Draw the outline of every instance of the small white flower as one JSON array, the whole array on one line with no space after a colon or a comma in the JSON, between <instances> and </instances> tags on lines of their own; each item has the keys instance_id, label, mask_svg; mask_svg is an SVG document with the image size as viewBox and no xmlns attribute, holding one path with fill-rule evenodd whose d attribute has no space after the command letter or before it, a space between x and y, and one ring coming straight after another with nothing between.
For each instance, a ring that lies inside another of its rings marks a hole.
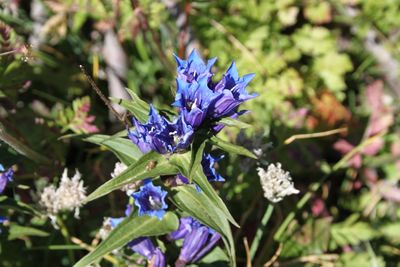
<instances>
[{"instance_id":1,"label":"small white flower","mask_svg":"<svg viewBox=\"0 0 400 267\"><path fill-rule=\"evenodd\" d=\"M111 218L107 217L105 217L103 221L103 224L99 231L99 235L102 240L105 240L108 236L112 229Z\"/></svg>"},{"instance_id":2,"label":"small white flower","mask_svg":"<svg viewBox=\"0 0 400 267\"><path fill-rule=\"evenodd\" d=\"M39 203L46 211L50 217L53 216L53 217L61 211L68 210L70 211L75 210L74 216L79 219L79 208L86 197L86 190L81 179L81 174L76 170L75 175L71 178L68 177L67 169L65 169L62 175L60 183L58 189L54 185L50 185L44 188L43 192L41 194Z\"/></svg>"},{"instance_id":3,"label":"small white flower","mask_svg":"<svg viewBox=\"0 0 400 267\"><path fill-rule=\"evenodd\" d=\"M286 196L293 194L297 194L300 192L295 188L289 173L281 169L281 164L277 162L276 167L274 164L270 164L267 170L261 168L257 168L260 179L261 184L264 192L264 197L271 201L275 203L280 201Z\"/></svg>"},{"instance_id":4,"label":"small white flower","mask_svg":"<svg viewBox=\"0 0 400 267\"><path fill-rule=\"evenodd\" d=\"M124 163L120 162L117 162L115 165L114 170L111 174L111 177L114 178L121 174L121 173L127 169L127 167Z\"/></svg>"},{"instance_id":5,"label":"small white flower","mask_svg":"<svg viewBox=\"0 0 400 267\"><path fill-rule=\"evenodd\" d=\"M132 193L136 192L140 185L141 185L141 181L138 181L133 183L125 185L120 189L125 192L128 196L132 195ZM117 162L115 165L114 171L111 173L111 177L114 178L121 174L121 173L127 169L127 167L124 163L120 162Z\"/></svg>"}]
</instances>

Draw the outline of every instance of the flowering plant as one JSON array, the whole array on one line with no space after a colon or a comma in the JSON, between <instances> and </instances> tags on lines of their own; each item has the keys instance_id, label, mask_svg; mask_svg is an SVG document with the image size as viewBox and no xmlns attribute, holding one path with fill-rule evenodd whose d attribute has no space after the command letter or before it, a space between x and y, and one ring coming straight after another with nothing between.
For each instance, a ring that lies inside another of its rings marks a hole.
<instances>
[{"instance_id":1,"label":"flowering plant","mask_svg":"<svg viewBox=\"0 0 400 267\"><path fill-rule=\"evenodd\" d=\"M120 137L93 135L86 140L105 145L115 153L125 167L121 172L118 164L118 174L91 193L85 201L90 202L117 189L136 184L135 189L128 191L129 202L134 204L125 219L120 218L110 219L118 222L107 238L93 251L80 260L75 266L86 266L113 250L128 243L130 248L144 257L155 266L166 266L163 252L155 248L149 237L169 234L169 241L183 239L180 255L176 262L176 267L196 262L205 255L222 239L229 256L232 266L235 266L235 250L230 225L238 225L210 182L223 182L224 178L214 170L214 164L223 156L215 157L210 154L213 146L232 152L255 158L254 154L246 149L223 141L216 136L225 124L233 126L240 123L235 119L246 112L239 109L240 104L257 96L247 92L246 87L254 75L250 74L240 77L233 62L219 82L213 82L211 68L217 59L211 59L206 64L194 49L186 61L177 57L177 91L173 105L178 108L178 115L172 120L161 114L152 106L139 99L129 88L133 101L116 100L133 114L132 122L134 129L127 125L128 137L137 148L130 150L131 146L121 146L118 142L107 144L107 140L125 140ZM139 224L148 225L146 229L131 229ZM143 182L142 186L137 186L138 182Z\"/></svg>"}]
</instances>

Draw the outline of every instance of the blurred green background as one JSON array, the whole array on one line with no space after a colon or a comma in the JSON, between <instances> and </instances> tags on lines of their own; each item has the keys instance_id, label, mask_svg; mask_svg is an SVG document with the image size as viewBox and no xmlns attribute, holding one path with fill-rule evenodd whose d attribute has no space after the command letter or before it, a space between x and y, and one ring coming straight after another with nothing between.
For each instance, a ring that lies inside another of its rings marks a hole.
<instances>
[{"instance_id":1,"label":"blurred green background","mask_svg":"<svg viewBox=\"0 0 400 267\"><path fill-rule=\"evenodd\" d=\"M184 58L195 48L206 58L218 57L215 80L226 70L232 60L236 61L240 74L257 73L248 90L260 94L257 98L246 103L245 108L252 111L241 118L254 127L243 131L229 128L222 133L222 137L252 149L261 149L264 162L281 162L303 194L309 186L331 171L331 166L355 147L361 145L346 161L347 167L333 174L311 196L311 200L290 225L281 249L272 241L273 234L301 197L293 196L278 205L267 227L253 266L259 266L267 262L277 251L279 266L400 266L399 179L400 162L398 106L400 93L399 70L400 48L400 2L396 0L318 0L200 1L100 0L32 1L4 0L0 3L0 114L1 130L0 163L17 166L16 183L26 186L13 189L22 202L36 202L36 193L47 180L57 180L65 166L80 169L90 192L108 179L116 159L104 150L81 140L91 132L113 134L125 128L110 112L87 81L79 66L83 65L106 96L127 99L126 86L144 99L167 111L174 98L175 84L175 65L173 53ZM238 266L245 266L246 258L243 237L251 243L268 201L263 198L256 171L257 163L228 154L217 169L228 181L218 187L222 197L242 227L234 230L238 253ZM63 250L51 250L48 245L62 243L62 238L46 220L15 213L13 222L46 229L51 235L43 237L21 233L11 242L1 239L0 266L27 266L34 261L43 266L68 266L72 264ZM103 216L123 215L124 204L123 193L112 194L82 209L81 221L67 220L73 234L84 240L90 240L101 225ZM50 159L51 164L30 161L29 149ZM285 142L290 136L306 133L305 138ZM335 132L314 136L309 134L333 130ZM74 257L79 258L86 252L74 251ZM21 157L19 149L28 155Z\"/></svg>"}]
</instances>

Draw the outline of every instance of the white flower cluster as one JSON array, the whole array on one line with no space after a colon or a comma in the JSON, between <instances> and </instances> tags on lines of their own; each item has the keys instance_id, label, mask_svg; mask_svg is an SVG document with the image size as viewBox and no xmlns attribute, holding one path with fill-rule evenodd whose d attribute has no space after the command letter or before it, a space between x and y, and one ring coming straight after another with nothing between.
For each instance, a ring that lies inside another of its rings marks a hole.
<instances>
[{"instance_id":1,"label":"white flower cluster","mask_svg":"<svg viewBox=\"0 0 400 267\"><path fill-rule=\"evenodd\" d=\"M129 196L133 193L137 191L137 190L141 184L141 181L138 181L131 184L126 185L121 188L122 191L127 192L125 193ZM127 167L124 163L120 162L117 162L115 165L114 170L111 174L111 177L114 178L121 174L121 173L127 169Z\"/></svg>"},{"instance_id":2,"label":"white flower cluster","mask_svg":"<svg viewBox=\"0 0 400 267\"><path fill-rule=\"evenodd\" d=\"M54 216L61 211L68 210L70 211L75 210L75 217L79 219L79 208L86 197L86 190L81 179L81 174L76 169L75 175L71 178L68 177L67 169L65 169L62 175L60 183L58 189L53 185L46 186L40 196L40 205L45 209L49 216Z\"/></svg>"},{"instance_id":3,"label":"white flower cluster","mask_svg":"<svg viewBox=\"0 0 400 267\"><path fill-rule=\"evenodd\" d=\"M271 201L275 203L280 201L286 196L293 194L297 194L300 192L296 189L295 189L291 178L289 172L285 172L285 171L281 169L281 164L277 162L276 167L274 164L270 164L266 170L262 168L257 168L260 179L261 184L264 192L264 197Z\"/></svg>"}]
</instances>

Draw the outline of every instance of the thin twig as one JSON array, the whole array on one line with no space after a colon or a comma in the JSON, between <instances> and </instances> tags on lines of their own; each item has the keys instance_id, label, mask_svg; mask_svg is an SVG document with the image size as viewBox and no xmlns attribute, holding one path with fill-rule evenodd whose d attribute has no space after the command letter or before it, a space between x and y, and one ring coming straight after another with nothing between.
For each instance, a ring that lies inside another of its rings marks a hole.
<instances>
[{"instance_id":1,"label":"thin twig","mask_svg":"<svg viewBox=\"0 0 400 267\"><path fill-rule=\"evenodd\" d=\"M71 237L71 242L86 250L91 252L92 251L94 250L94 247L91 246L83 242L83 241L76 237ZM118 260L113 257L109 255L103 255L103 258L115 265L118 265Z\"/></svg>"},{"instance_id":2,"label":"thin twig","mask_svg":"<svg viewBox=\"0 0 400 267\"><path fill-rule=\"evenodd\" d=\"M251 261L251 257L249 247L249 245L246 237L244 237L243 240L244 245L246 254L246 267L252 267Z\"/></svg>"},{"instance_id":3,"label":"thin twig","mask_svg":"<svg viewBox=\"0 0 400 267\"><path fill-rule=\"evenodd\" d=\"M340 133L347 133L348 129L347 127L343 127L345 128L340 128L332 130L315 133L305 134L300 134L294 135L284 141L285 144L287 145L298 139L306 139L315 138L324 137Z\"/></svg>"},{"instance_id":4,"label":"thin twig","mask_svg":"<svg viewBox=\"0 0 400 267\"><path fill-rule=\"evenodd\" d=\"M272 266L273 262L274 264L278 258L279 257L283 247L283 244L281 243L279 243L279 245L276 251L272 257L271 258L271 259L266 262L263 266L263 267L267 267Z\"/></svg>"},{"instance_id":5,"label":"thin twig","mask_svg":"<svg viewBox=\"0 0 400 267\"><path fill-rule=\"evenodd\" d=\"M126 125L129 125L129 120L128 120L119 114L113 107L109 100L104 95L94 81L87 73L83 65L79 65L80 68L82 72L83 73L90 84L92 88L102 100L109 109L114 115L117 119Z\"/></svg>"},{"instance_id":6,"label":"thin twig","mask_svg":"<svg viewBox=\"0 0 400 267\"><path fill-rule=\"evenodd\" d=\"M210 24L214 27L219 31L227 36L228 40L237 48L242 51L244 55L252 60L255 65L261 70L263 75L267 74L266 68L262 65L259 63L259 59L257 59L256 55L243 44L233 35L227 31L225 27L214 19L210 19Z\"/></svg>"},{"instance_id":7,"label":"thin twig","mask_svg":"<svg viewBox=\"0 0 400 267\"><path fill-rule=\"evenodd\" d=\"M322 177L318 182L311 184L308 191L297 203L295 209L290 212L278 229L274 235L274 239L278 241L282 241L281 239L288 226L294 218L297 212L302 209L305 205L311 198L314 193L319 189L324 181L334 172L340 169L355 155L361 151L366 147L377 140L377 139L382 137L386 133L381 131L381 133L371 137L367 139L360 144L354 148L348 153L339 161L333 166L329 173Z\"/></svg>"},{"instance_id":8,"label":"thin twig","mask_svg":"<svg viewBox=\"0 0 400 267\"><path fill-rule=\"evenodd\" d=\"M264 230L268 222L271 217L274 207L274 205L270 203L269 203L263 217L260 225L257 230L256 235L251 245L250 253L251 255L251 259L253 259L257 251L260 242L264 233Z\"/></svg>"}]
</instances>

